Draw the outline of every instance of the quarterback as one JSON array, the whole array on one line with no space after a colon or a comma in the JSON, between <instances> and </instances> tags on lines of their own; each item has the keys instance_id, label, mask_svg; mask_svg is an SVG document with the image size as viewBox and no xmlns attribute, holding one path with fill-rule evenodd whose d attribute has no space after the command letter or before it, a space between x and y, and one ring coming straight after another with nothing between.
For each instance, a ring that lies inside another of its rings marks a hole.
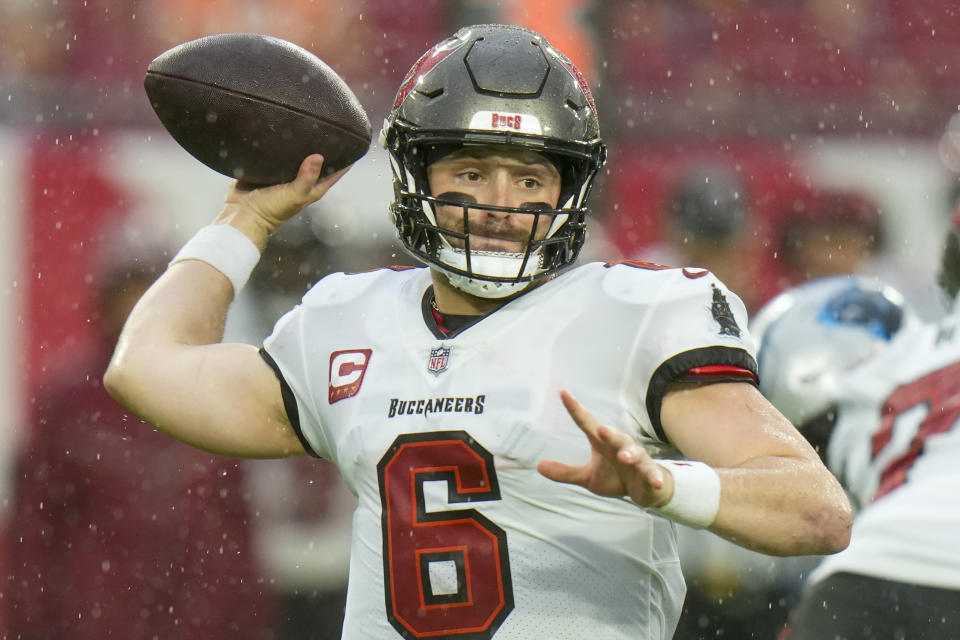
<instances>
[{"instance_id":1,"label":"quarterback","mask_svg":"<svg viewBox=\"0 0 960 640\"><path fill-rule=\"evenodd\" d=\"M742 301L705 269L664 267L644 262L574 265L584 241L590 184L606 158L595 107L585 80L569 60L535 32L502 24L464 28L423 54L401 86L380 137L391 157L395 191L391 212L401 243L427 268L393 268L324 277L276 326L261 348L220 342L227 308L256 262L270 232L333 186L340 174L319 180L322 157L309 156L292 183L248 191L234 185L217 220L189 241L131 315L106 375L105 385L118 400L171 436L222 455L260 457L312 455L333 461L359 500L353 522L349 588L344 627L345 638L543 638L668 639L674 631L685 593L677 552L677 524L705 528L753 549L778 555L834 553L847 546L852 511L842 490L808 443L757 391L754 350Z\"/></svg>"}]
</instances>

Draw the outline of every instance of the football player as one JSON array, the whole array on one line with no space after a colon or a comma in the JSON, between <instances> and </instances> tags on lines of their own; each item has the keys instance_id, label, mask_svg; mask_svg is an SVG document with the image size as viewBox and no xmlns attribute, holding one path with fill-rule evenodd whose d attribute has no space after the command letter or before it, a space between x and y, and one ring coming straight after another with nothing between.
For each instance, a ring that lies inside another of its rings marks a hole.
<instances>
[{"instance_id":1,"label":"football player","mask_svg":"<svg viewBox=\"0 0 960 640\"><path fill-rule=\"evenodd\" d=\"M685 594L677 553L677 523L709 530L772 555L836 553L848 543L851 509L842 489L801 435L758 393L753 347L742 302L707 270L638 263L573 265L584 243L587 193L605 158L594 102L582 74L536 32L500 24L464 28L425 53L403 82L380 136L392 159L395 193L391 213L406 250L428 266L331 275L319 281L277 325L261 349L219 342L228 305L256 262L269 233L332 186L339 174L317 181L323 158L310 155L290 184L252 190L231 189L219 217L188 242L130 318L107 373L106 385L119 400L162 430L196 446L230 456L318 456L335 462L356 497L344 638L670 638Z\"/></svg>"},{"instance_id":2,"label":"football player","mask_svg":"<svg viewBox=\"0 0 960 640\"><path fill-rule=\"evenodd\" d=\"M824 560L809 578L802 601L791 616L788 640L919 638L937 640L956 638L960 622L960 565L955 546L960 534L960 467L956 464L960 449L960 309L934 324L924 324L913 318L896 293L874 281L840 276L805 284L774 299L756 317L762 391L815 443L858 505L849 548ZM960 218L948 234L939 281L952 305L956 305L960 268Z\"/></svg>"}]
</instances>

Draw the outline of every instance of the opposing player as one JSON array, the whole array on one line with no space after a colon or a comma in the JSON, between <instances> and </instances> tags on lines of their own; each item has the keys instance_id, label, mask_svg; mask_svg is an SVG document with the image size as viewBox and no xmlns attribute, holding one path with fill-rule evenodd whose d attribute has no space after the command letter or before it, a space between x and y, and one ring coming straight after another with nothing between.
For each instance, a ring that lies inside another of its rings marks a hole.
<instances>
[{"instance_id":1,"label":"opposing player","mask_svg":"<svg viewBox=\"0 0 960 640\"><path fill-rule=\"evenodd\" d=\"M356 495L345 638L670 638L685 594L676 550L677 521L702 528L772 554L831 554L847 545L851 512L842 490L800 434L759 395L743 305L715 277L701 269L668 269L645 263L573 265L584 242L587 193L605 157L594 102L574 65L536 33L511 26L483 25L463 29L425 54L404 80L381 136L392 158L396 199L391 208L401 241L429 267L326 276L277 325L261 350L219 342L224 316L269 234L301 207L323 195L339 176L317 182L322 158L311 155L291 184L246 192L234 187L216 221L189 241L156 286L142 299L126 326L105 380L115 397L167 433L204 449L234 456L315 455L333 460Z\"/></svg>"},{"instance_id":2,"label":"opposing player","mask_svg":"<svg viewBox=\"0 0 960 640\"><path fill-rule=\"evenodd\" d=\"M960 530L960 370L960 309L935 325L916 322L897 296L875 282L841 276L803 285L776 298L758 314L760 349L761 388L825 454L829 466L852 494L858 507L849 548L824 560L809 579L803 599L791 618L788 640L920 638L927 640L956 639L960 621L960 562L955 551ZM958 218L947 240L940 280L949 299L955 305L960 278L960 222Z\"/></svg>"}]
</instances>

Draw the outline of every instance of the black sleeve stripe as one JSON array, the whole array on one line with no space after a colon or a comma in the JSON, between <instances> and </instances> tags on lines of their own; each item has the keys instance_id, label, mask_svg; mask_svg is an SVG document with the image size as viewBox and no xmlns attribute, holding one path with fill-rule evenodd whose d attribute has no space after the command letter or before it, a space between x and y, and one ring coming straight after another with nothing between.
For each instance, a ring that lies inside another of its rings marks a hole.
<instances>
[{"instance_id":1,"label":"black sleeve stripe","mask_svg":"<svg viewBox=\"0 0 960 640\"><path fill-rule=\"evenodd\" d=\"M299 418L299 412L295 396L291 388L284 378L279 367L272 357L261 347L258 352L262 358L271 368L279 381L281 388L281 392L285 410L288 418L298 438L306 451L310 456L319 458L320 457L313 449L303 434Z\"/></svg>"},{"instance_id":2,"label":"black sleeve stripe","mask_svg":"<svg viewBox=\"0 0 960 640\"><path fill-rule=\"evenodd\" d=\"M754 374L754 379L739 377L721 377L697 380L710 383L717 382L748 382L756 385L757 364L754 358L745 350L736 348L715 346L696 349L677 354L660 365L652 376L647 390L646 405L651 422L657 434L664 442L668 442L660 418L660 411L663 398L670 384L677 382L684 381L686 373L693 368L712 365L723 365L740 367Z\"/></svg>"}]
</instances>

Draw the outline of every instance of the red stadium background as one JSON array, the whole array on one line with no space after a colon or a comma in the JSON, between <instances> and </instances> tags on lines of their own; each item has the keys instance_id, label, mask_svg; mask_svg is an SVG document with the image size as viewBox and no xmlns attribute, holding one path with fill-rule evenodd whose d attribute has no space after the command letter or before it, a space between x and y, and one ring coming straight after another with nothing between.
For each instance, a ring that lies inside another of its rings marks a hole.
<instances>
[{"instance_id":1,"label":"red stadium background","mask_svg":"<svg viewBox=\"0 0 960 640\"><path fill-rule=\"evenodd\" d=\"M645 250L664 240L664 213L670 186L687 168L718 162L736 171L750 195L752 242L743 267L762 275L765 298L784 283L776 242L783 202L803 192L825 188L853 189L876 202L888 242L883 251L889 269L917 282L930 280L935 269L939 235L947 220L947 198L960 172L959 148L944 131L960 102L960 9L946 0L872 0L783 2L774 0L655 2L400 0L345 3L306 0L269 7L257 2L91 0L81 3L4 3L0 22L0 199L4 204L0 272L6 312L0 320L0 345L6 356L0 369L0 420L7 432L0 453L0 486L9 511L10 459L32 423L35 401L94 341L96 320L94 297L103 246L116 240L116 230L129 222L178 244L214 216L229 182L189 158L157 125L140 85L148 61L171 45L214 32L255 31L285 37L314 51L344 76L367 107L376 130L401 77L422 50L463 24L493 20L518 22L541 30L582 68L595 87L611 157L596 190L595 249L616 258L643 258ZM330 201L385 222L387 200L369 201L391 190L383 160L372 156L358 163L359 181L339 186Z\"/></svg>"}]
</instances>

